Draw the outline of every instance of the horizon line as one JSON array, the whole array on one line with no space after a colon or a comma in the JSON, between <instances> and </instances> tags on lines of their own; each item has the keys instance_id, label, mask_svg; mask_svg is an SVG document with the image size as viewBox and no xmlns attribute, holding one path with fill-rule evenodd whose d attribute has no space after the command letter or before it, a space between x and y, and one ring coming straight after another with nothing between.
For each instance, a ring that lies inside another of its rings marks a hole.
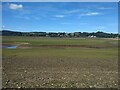
<instances>
[{"instance_id":1,"label":"horizon line","mask_svg":"<svg viewBox=\"0 0 120 90\"><path fill-rule=\"evenodd\" d=\"M83 31L75 31L71 32L62 31L56 32L58 31L20 31L8 30L3 30L5 29L1 30L2 31L6 31L19 32L23 32L23 33L27 32L31 33L29 32L40 32L53 33L72 33L79 32L83 33ZM95 33L100 32L112 34L120 34L119 32L114 33L112 32L108 32L100 31L90 32L84 31L86 33Z\"/></svg>"}]
</instances>

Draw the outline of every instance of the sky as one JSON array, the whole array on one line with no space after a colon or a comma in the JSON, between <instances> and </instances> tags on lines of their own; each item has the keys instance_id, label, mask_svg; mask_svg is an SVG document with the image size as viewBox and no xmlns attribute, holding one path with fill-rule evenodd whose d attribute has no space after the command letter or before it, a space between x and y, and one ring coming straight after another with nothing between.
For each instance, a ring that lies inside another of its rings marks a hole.
<instances>
[{"instance_id":1,"label":"sky","mask_svg":"<svg viewBox=\"0 0 120 90\"><path fill-rule=\"evenodd\" d=\"M7 30L17 31L28 32L95 32L100 31L110 33L118 33L118 3L116 2L3 2L2 5L2 29Z\"/></svg>"}]
</instances>

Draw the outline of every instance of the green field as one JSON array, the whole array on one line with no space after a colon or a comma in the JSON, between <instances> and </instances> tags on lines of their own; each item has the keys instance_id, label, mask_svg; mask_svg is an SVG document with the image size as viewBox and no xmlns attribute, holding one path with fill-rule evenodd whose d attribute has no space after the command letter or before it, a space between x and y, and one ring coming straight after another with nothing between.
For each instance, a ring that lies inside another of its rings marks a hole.
<instances>
[{"instance_id":1,"label":"green field","mask_svg":"<svg viewBox=\"0 0 120 90\"><path fill-rule=\"evenodd\" d=\"M3 66L3 87L18 88L23 88L25 87L30 88L34 87L39 88L70 88L108 88L112 87L113 88L117 88L118 86L118 40L111 39L89 38L59 38L51 37L53 38L47 37L28 37L8 36L4 36L2 42L3 46L11 45L15 45L19 46L15 49L11 49L3 48L3 53L2 51L3 57L3 62L2 60Z\"/></svg>"}]
</instances>

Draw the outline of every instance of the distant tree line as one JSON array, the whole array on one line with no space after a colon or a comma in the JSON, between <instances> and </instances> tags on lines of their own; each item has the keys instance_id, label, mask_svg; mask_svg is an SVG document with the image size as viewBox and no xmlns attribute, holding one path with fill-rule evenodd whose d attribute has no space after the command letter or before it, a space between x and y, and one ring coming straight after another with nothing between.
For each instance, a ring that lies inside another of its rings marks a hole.
<instances>
[{"instance_id":1,"label":"distant tree line","mask_svg":"<svg viewBox=\"0 0 120 90\"><path fill-rule=\"evenodd\" d=\"M50 33L44 32L19 32L6 30L2 30L1 33L2 36L31 36L46 37L72 37L70 38L74 37L78 38L79 37L89 37L94 38L92 37L97 38L95 37L104 38L120 38L120 34L106 33L100 31L96 32L89 33L87 32L76 32L72 33L58 32L59 33L53 32L48 32Z\"/></svg>"}]
</instances>

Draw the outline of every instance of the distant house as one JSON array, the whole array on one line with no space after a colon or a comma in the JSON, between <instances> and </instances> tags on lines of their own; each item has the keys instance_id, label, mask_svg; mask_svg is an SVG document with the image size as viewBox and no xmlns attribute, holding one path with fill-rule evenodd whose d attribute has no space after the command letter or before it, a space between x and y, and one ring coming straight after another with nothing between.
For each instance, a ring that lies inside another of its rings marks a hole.
<instances>
[{"instance_id":1,"label":"distant house","mask_svg":"<svg viewBox=\"0 0 120 90\"><path fill-rule=\"evenodd\" d=\"M96 36L92 35L87 37L91 38L96 38Z\"/></svg>"}]
</instances>

